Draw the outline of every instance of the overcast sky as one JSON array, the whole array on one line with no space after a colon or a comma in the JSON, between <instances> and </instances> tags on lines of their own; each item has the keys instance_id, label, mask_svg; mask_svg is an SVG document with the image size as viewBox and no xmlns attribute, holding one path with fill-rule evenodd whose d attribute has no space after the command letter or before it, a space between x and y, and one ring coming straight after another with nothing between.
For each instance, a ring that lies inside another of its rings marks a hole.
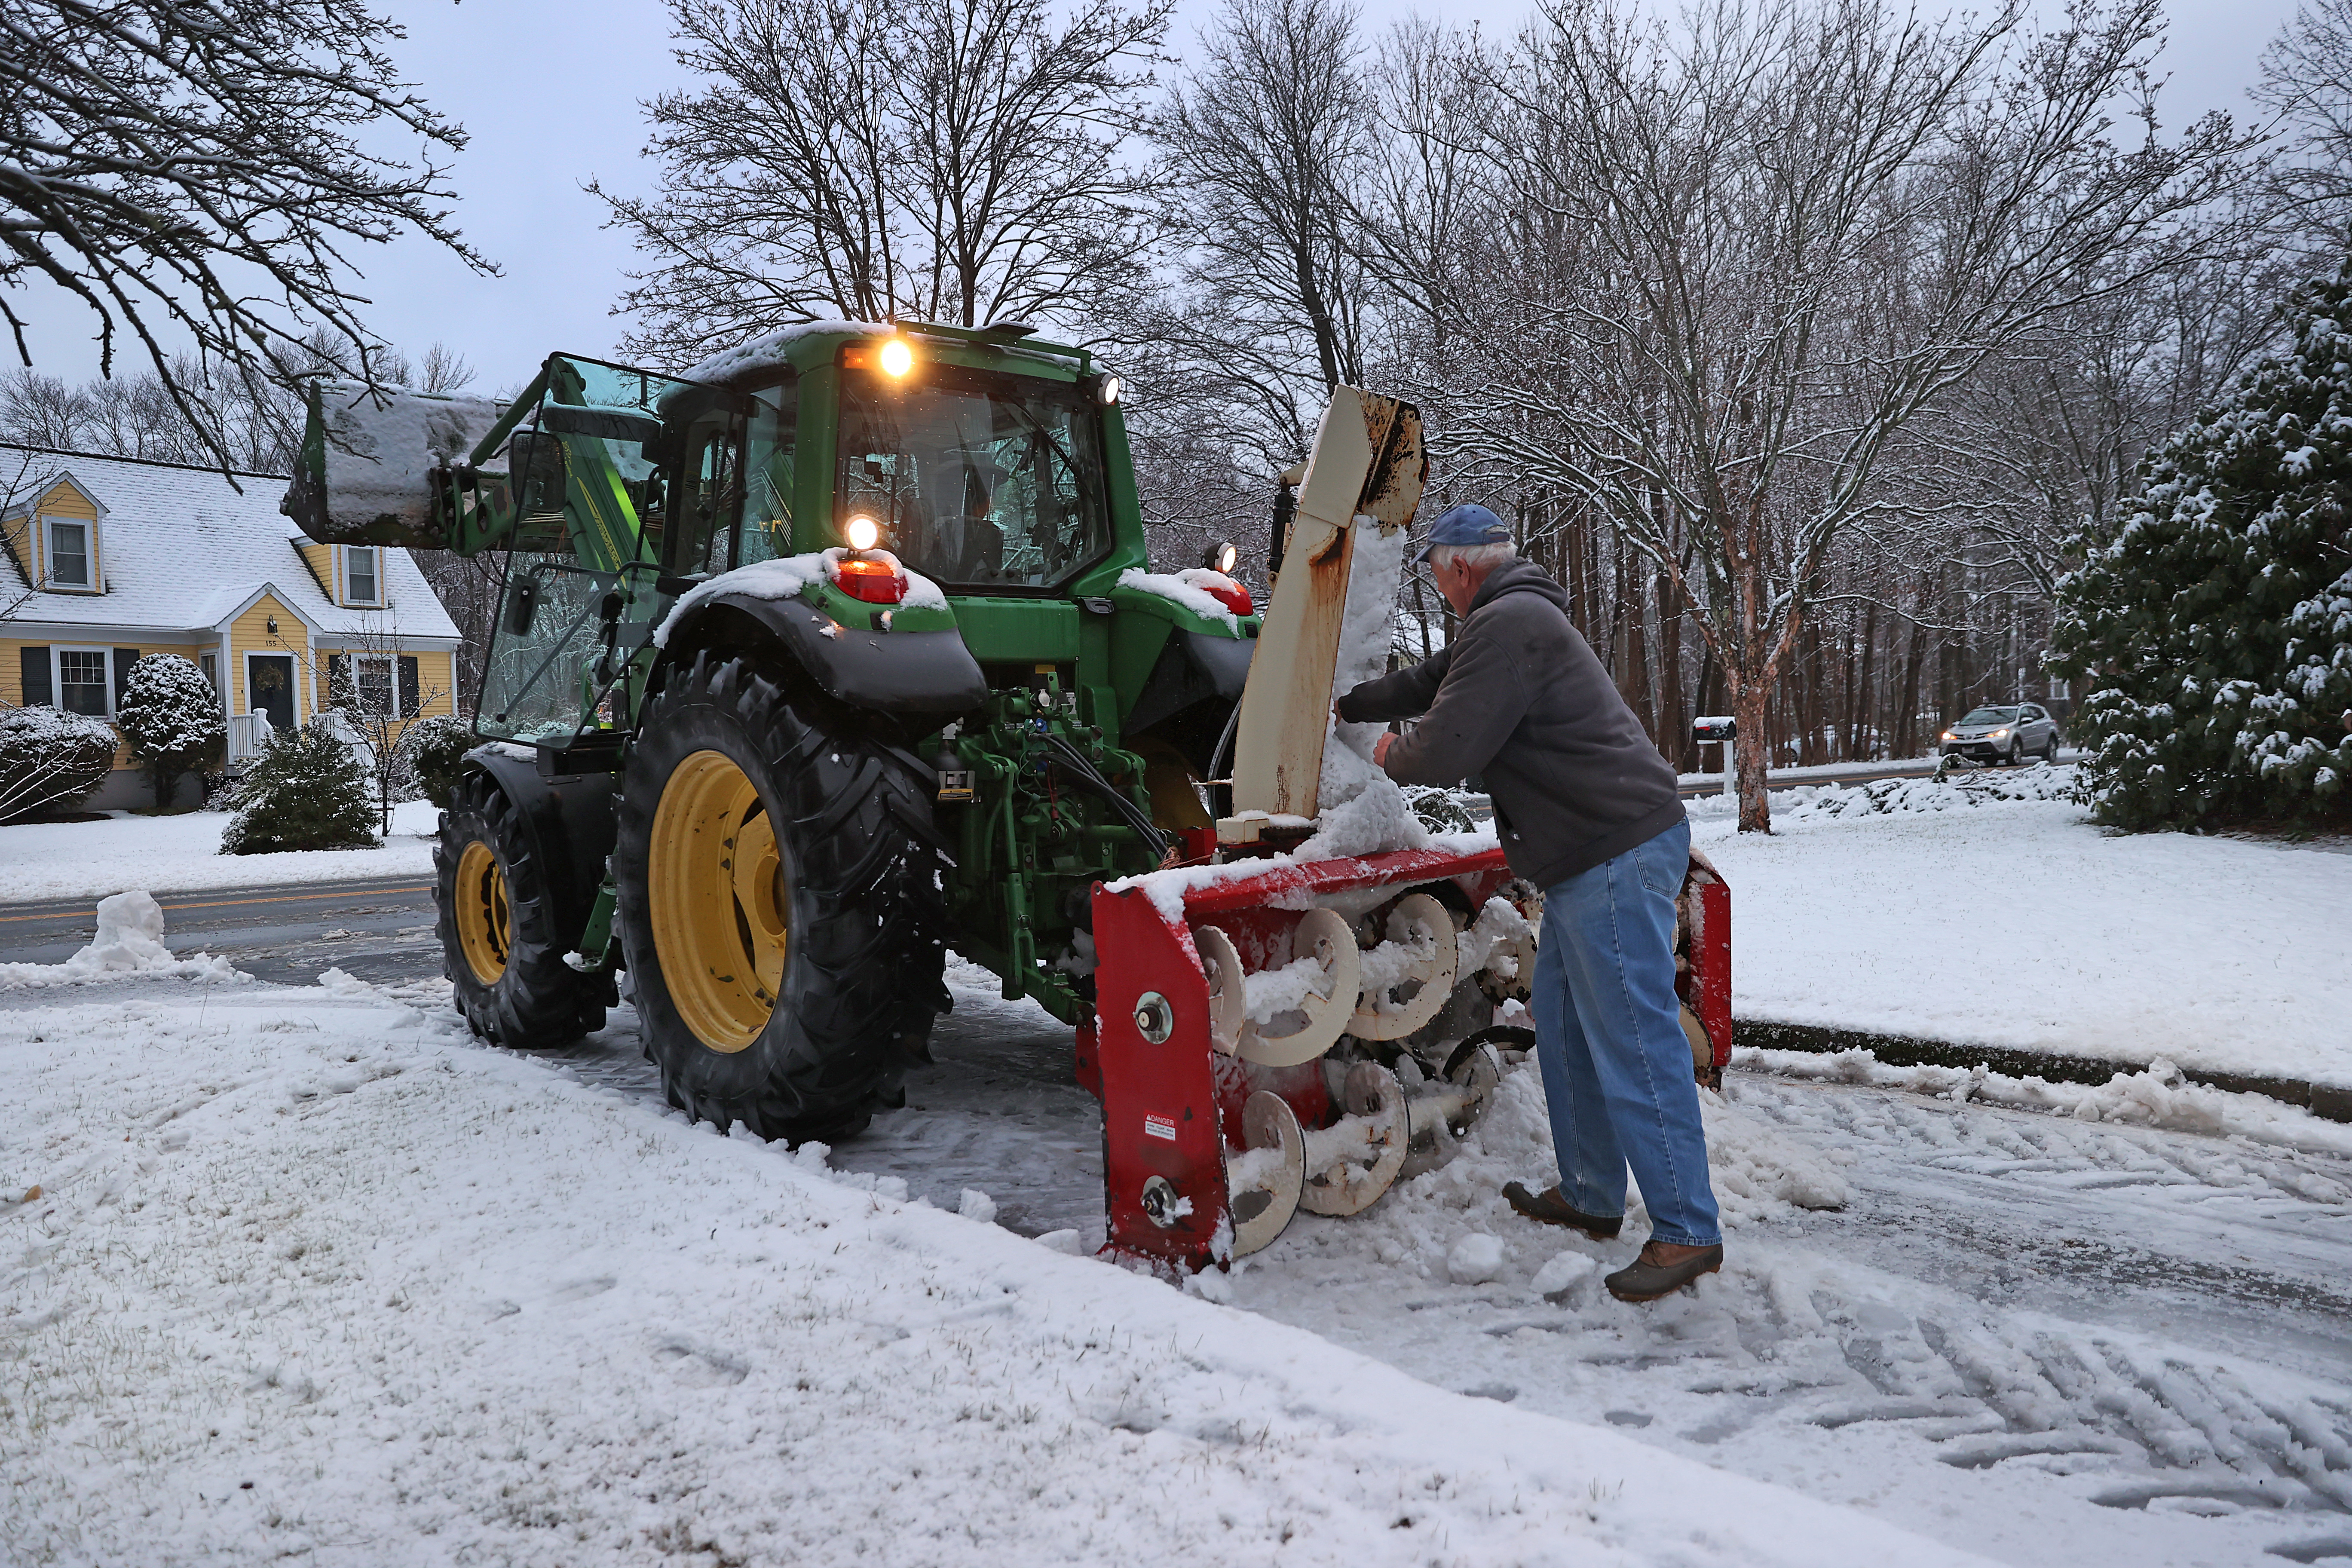
<instances>
[{"instance_id":1,"label":"overcast sky","mask_svg":"<svg viewBox=\"0 0 2352 1568\"><path fill-rule=\"evenodd\" d=\"M607 356L625 324L609 313L634 254L620 235L602 228L603 206L580 188L593 176L614 191L649 189L649 166L639 158L645 126L636 100L688 81L670 56L667 8L657 0L612 0L583 6L574 0L395 0L391 8L410 32L398 59L431 102L472 134L453 172L460 224L474 245L501 264L502 277L480 278L436 248L412 241L363 254L370 319L386 338L415 354L436 340L463 353L477 369L476 391L519 385L550 351ZM2171 77L2160 101L2171 128L2215 108L2242 114L2260 51L2294 11L2294 0L2183 0L2175 6L2164 66ZM87 318L33 298L37 368L79 381L96 372ZM1490 34L1513 32L1531 8L1520 0L1446 0L1435 9L1449 21L1479 21ZM1187 53L1216 0L1182 0L1171 47ZM1375 30L1429 4L1423 0L1366 0L1366 19Z\"/></svg>"}]
</instances>

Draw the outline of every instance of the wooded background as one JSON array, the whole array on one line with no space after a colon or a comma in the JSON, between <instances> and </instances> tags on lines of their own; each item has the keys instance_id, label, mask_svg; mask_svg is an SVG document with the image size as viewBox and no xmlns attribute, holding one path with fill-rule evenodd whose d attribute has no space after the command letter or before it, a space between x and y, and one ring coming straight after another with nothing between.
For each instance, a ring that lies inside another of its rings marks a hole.
<instances>
[{"instance_id":1,"label":"wooded background","mask_svg":"<svg viewBox=\"0 0 2352 1568\"><path fill-rule=\"evenodd\" d=\"M1937 730L1975 703L2035 699L2064 713L2075 694L2042 674L2056 584L2122 523L2142 456L2278 342L2278 304L2296 279L2336 272L2352 206L2352 0L2316 0L2271 44L2242 111L2174 124L2162 105L2164 18L2155 0L2078 0L2055 16L2013 5L1935 19L1878 0L1774 0L1664 16L1604 0L1545 0L1509 38L1423 17L1375 31L1341 0L1227 0L1197 36L1171 40L1166 0L671 0L680 59L699 85L645 102L657 194L607 204L645 259L614 304L632 324L623 354L664 368L796 319L1021 320L1097 349L1122 374L1154 556L1173 567L1231 538L1261 587L1275 475L1304 455L1329 385L1345 381L1411 396L1428 420L1436 506L1477 500L1512 521L1522 551L1567 585L1574 617L1667 756L1695 770L1694 714L1738 714L1744 826L1766 823L1765 767L1928 753ZM411 363L366 337L343 289L304 337L288 328L240 359L236 333L79 388L25 369L0 379L0 427L14 440L268 470L284 467L295 408L283 389L305 364L446 389L471 374L439 346ZM457 137L380 71L362 44L341 84L346 124L394 112L435 146ZM455 195L430 163L380 178L367 223L433 217L419 202ZM1450 612L1415 578L1396 626L1396 657L1419 658L1448 635ZM489 584L479 563L431 567L463 625L488 619ZM289 261L288 299L327 288L314 240ZM215 116L250 138L277 133L259 99ZM194 143L224 132L176 121L161 92L140 111ZM232 234L240 265L270 267L268 242ZM71 79L107 92L102 48ZM332 17L346 0L305 0L289 17ZM310 153L328 176L348 144ZM45 264L72 269L57 230Z\"/></svg>"}]
</instances>

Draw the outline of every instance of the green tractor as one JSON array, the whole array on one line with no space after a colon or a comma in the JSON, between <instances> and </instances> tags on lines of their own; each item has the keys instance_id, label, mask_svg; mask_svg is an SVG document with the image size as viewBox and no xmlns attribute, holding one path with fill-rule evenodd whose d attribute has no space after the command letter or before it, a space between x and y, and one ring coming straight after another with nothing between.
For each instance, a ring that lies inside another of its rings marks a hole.
<instances>
[{"instance_id":1,"label":"green tractor","mask_svg":"<svg viewBox=\"0 0 2352 1568\"><path fill-rule=\"evenodd\" d=\"M1025 330L830 322L783 330L675 377L559 353L512 405L321 385L287 510L314 541L441 548L503 557L503 591L474 721L480 738L436 849L438 927L457 1004L477 1034L510 1047L553 1047L601 1026L623 970L670 1102L692 1117L787 1140L843 1138L900 1100L903 1071L925 1057L949 943L1065 1022L1092 1019L1090 890L1214 839L1204 792L1243 690L1260 623L1244 590L1219 573L1151 578L1116 379L1085 350L1044 342Z\"/></svg>"}]
</instances>

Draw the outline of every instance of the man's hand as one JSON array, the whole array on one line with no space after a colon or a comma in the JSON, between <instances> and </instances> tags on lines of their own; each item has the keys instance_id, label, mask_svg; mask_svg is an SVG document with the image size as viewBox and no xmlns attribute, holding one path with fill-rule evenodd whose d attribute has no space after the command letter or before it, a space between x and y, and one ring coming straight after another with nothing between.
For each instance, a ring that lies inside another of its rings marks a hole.
<instances>
[{"instance_id":1,"label":"man's hand","mask_svg":"<svg viewBox=\"0 0 2352 1568\"><path fill-rule=\"evenodd\" d=\"M1376 742L1373 758L1376 764L1384 766L1387 754L1399 737L1393 731L1381 733Z\"/></svg>"}]
</instances>

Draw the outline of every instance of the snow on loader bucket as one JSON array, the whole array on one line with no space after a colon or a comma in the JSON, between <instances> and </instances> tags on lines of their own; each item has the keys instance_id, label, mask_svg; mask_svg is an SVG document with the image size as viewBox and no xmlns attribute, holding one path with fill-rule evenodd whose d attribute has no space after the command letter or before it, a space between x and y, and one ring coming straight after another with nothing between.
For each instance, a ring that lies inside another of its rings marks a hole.
<instances>
[{"instance_id":1,"label":"snow on loader bucket","mask_svg":"<svg viewBox=\"0 0 2352 1568\"><path fill-rule=\"evenodd\" d=\"M1334 693L1383 667L1406 526L1417 507L1425 474L1418 416L1410 404L1338 387L1305 469L1274 595L1235 720L1232 815L1215 824L1215 865L1181 867L1095 887L1092 904L1097 1009L1079 1037L1080 1078L1103 1101L1108 1252L1180 1271L1225 1264L1272 1243L1298 1210L1333 1216L1362 1212L1397 1180L1442 1165L1485 1111L1502 1077L1534 1044L1528 1029L1497 1021L1502 1004L1528 996L1540 896L1512 878L1498 847L1476 835L1359 853L1309 858L1348 812L1342 840L1363 837L1367 823L1410 821L1381 805L1397 788L1332 731ZM1711 1079L1729 1057L1728 891L1711 866L1695 855L1681 902L1678 976L1696 1073Z\"/></svg>"}]
</instances>

